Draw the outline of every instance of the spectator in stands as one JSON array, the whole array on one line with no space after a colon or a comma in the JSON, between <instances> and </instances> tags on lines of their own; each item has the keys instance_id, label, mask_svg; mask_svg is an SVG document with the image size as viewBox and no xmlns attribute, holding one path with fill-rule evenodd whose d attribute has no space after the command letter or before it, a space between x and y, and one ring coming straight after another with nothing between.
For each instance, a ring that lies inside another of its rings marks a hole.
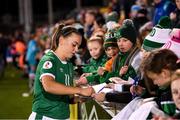
<instances>
[{"instance_id":1,"label":"spectator in stands","mask_svg":"<svg viewBox=\"0 0 180 120\"><path fill-rule=\"evenodd\" d=\"M84 74L82 75L81 76L79 80L77 80L77 84L81 84L92 83L96 82L99 83L99 79L100 77L97 73L98 68L104 66L105 62L107 61L107 57L105 53L104 54L103 43L104 41L102 37L94 36L92 36L87 42L87 46L91 56L90 61L90 63L83 68L83 70Z\"/></svg>"},{"instance_id":2,"label":"spectator in stands","mask_svg":"<svg viewBox=\"0 0 180 120\"><path fill-rule=\"evenodd\" d=\"M161 49L151 52L150 54L144 61L142 64L142 71L144 74L144 76L152 80L154 84L159 86L159 88L157 92L157 100L156 98L157 104L158 104L160 109L164 111L166 114L171 116L175 114L175 106L174 102L172 102L171 90L170 89L170 84L172 73L176 71L180 66L179 63L177 63L178 58L175 53L167 49Z\"/></svg>"},{"instance_id":3,"label":"spectator in stands","mask_svg":"<svg viewBox=\"0 0 180 120\"><path fill-rule=\"evenodd\" d=\"M172 79L171 84L171 88L172 96L176 106L176 114L172 117L175 119L180 119L180 102L179 104L180 96L180 85L179 87L180 81L180 69L176 70L176 71L173 75L171 79Z\"/></svg>"},{"instance_id":4,"label":"spectator in stands","mask_svg":"<svg viewBox=\"0 0 180 120\"><path fill-rule=\"evenodd\" d=\"M173 11L170 15L170 17L172 21L172 27L175 28L180 28L180 0L175 0L175 1L177 8L176 7L175 11Z\"/></svg>"},{"instance_id":5,"label":"spectator in stands","mask_svg":"<svg viewBox=\"0 0 180 120\"><path fill-rule=\"evenodd\" d=\"M88 39L90 38L93 32L93 26L95 21L96 13L95 11L89 10L85 13L85 21L84 26L85 38Z\"/></svg>"},{"instance_id":6,"label":"spectator in stands","mask_svg":"<svg viewBox=\"0 0 180 120\"><path fill-rule=\"evenodd\" d=\"M161 17L164 16L169 16L171 12L175 10L175 4L169 0L154 0L155 8L154 16L153 21L154 25L156 25Z\"/></svg>"}]
</instances>

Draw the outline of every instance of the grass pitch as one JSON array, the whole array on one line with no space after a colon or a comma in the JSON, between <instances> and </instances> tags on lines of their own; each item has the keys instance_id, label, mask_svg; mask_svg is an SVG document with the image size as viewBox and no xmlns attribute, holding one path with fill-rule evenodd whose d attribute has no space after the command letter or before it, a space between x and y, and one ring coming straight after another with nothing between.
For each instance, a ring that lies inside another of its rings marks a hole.
<instances>
[{"instance_id":1,"label":"grass pitch","mask_svg":"<svg viewBox=\"0 0 180 120\"><path fill-rule=\"evenodd\" d=\"M28 79L22 77L22 70L19 70L15 68L11 65L8 65L6 68L4 77L0 79L0 119L27 119L29 116L31 112L32 102L32 95L28 97L22 97L22 93L27 92L28 90Z\"/></svg>"}]
</instances>

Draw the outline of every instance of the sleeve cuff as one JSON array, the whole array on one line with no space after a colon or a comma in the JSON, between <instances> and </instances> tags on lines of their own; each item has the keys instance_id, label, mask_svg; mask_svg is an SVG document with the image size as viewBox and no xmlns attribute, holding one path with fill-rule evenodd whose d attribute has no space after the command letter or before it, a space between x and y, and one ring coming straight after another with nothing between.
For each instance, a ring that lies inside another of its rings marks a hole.
<instances>
[{"instance_id":1,"label":"sleeve cuff","mask_svg":"<svg viewBox=\"0 0 180 120\"><path fill-rule=\"evenodd\" d=\"M49 73L45 73L41 75L40 77L40 81L41 81L42 77L48 75L46 76L50 76L54 78L55 80L55 76L53 74Z\"/></svg>"}]
</instances>

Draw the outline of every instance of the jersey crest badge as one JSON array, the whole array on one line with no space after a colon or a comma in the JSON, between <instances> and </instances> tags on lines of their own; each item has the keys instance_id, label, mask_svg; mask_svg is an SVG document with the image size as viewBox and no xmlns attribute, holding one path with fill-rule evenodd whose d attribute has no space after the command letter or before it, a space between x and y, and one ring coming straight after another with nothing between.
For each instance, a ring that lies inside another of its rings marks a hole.
<instances>
[{"instance_id":1,"label":"jersey crest badge","mask_svg":"<svg viewBox=\"0 0 180 120\"><path fill-rule=\"evenodd\" d=\"M60 68L60 72L64 72L63 68Z\"/></svg>"},{"instance_id":2,"label":"jersey crest badge","mask_svg":"<svg viewBox=\"0 0 180 120\"><path fill-rule=\"evenodd\" d=\"M51 61L46 61L43 65L44 70L45 69L49 69L53 67L51 66L53 66Z\"/></svg>"}]
</instances>

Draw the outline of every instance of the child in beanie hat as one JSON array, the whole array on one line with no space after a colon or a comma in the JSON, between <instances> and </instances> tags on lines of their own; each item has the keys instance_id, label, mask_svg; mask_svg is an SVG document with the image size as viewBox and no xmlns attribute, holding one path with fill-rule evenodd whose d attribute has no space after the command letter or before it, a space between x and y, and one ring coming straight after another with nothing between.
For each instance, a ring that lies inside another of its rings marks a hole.
<instances>
[{"instance_id":1,"label":"child in beanie hat","mask_svg":"<svg viewBox=\"0 0 180 120\"><path fill-rule=\"evenodd\" d=\"M115 30L113 30L115 29L111 30L105 34L104 45L103 45L107 56L109 60L105 63L104 67L99 67L98 69L98 73L101 77L102 76L99 81L101 82L99 83L103 83L105 80L103 77L104 74L107 74L107 72L111 72L112 71L112 67L115 56L118 54L119 50L117 43L117 39L116 39L114 34Z\"/></svg>"},{"instance_id":2,"label":"child in beanie hat","mask_svg":"<svg viewBox=\"0 0 180 120\"><path fill-rule=\"evenodd\" d=\"M164 48L172 50L178 57L179 59L180 57L180 49L179 51L180 45L180 29L176 28L174 28L170 34L171 38L172 39L168 39L170 40L165 44L164 45L162 48Z\"/></svg>"},{"instance_id":3,"label":"child in beanie hat","mask_svg":"<svg viewBox=\"0 0 180 120\"><path fill-rule=\"evenodd\" d=\"M105 49L106 51L108 47L118 47L117 44L117 39L115 37L115 33L114 35L115 30L112 30L108 31L105 35L104 44L103 45Z\"/></svg>"},{"instance_id":4,"label":"child in beanie hat","mask_svg":"<svg viewBox=\"0 0 180 120\"><path fill-rule=\"evenodd\" d=\"M132 67L130 62L129 62L131 58L131 53L135 47L136 43L136 33L132 20L128 19L124 20L122 25L121 28L117 29L115 33L115 38L117 39L117 43L120 51L119 52L115 58L114 58L112 67L112 71L105 75L105 81L109 80L109 78L114 77L119 77L123 79L124 80L128 80L129 77L134 78L136 76L136 72L133 67ZM124 44L121 44L122 43Z\"/></svg>"},{"instance_id":5,"label":"child in beanie hat","mask_svg":"<svg viewBox=\"0 0 180 120\"><path fill-rule=\"evenodd\" d=\"M116 32L116 38L119 39L121 38L125 38L131 41L133 44L134 46L136 43L136 39L137 37L135 28L133 23L132 20L128 19L126 19L125 21L124 19L122 26L121 25L120 30L119 28Z\"/></svg>"},{"instance_id":6,"label":"child in beanie hat","mask_svg":"<svg viewBox=\"0 0 180 120\"><path fill-rule=\"evenodd\" d=\"M107 56L109 59L105 64L105 66L104 66L102 71L100 67L98 74L99 72L99 75L103 75L101 74L104 73L104 69L105 71L109 71L109 73L112 69L112 64L114 57L118 54L119 50L117 43L117 39L116 39L114 34L115 30L112 30L110 31L105 34L105 38L104 45L103 45Z\"/></svg>"},{"instance_id":7,"label":"child in beanie hat","mask_svg":"<svg viewBox=\"0 0 180 120\"><path fill-rule=\"evenodd\" d=\"M170 27L171 25L170 18L167 16L163 17L160 18L162 19L160 19L158 24L154 27L153 28L151 32L146 36L143 42L142 47L145 51L151 51L155 49L160 48L170 39L170 34L171 30Z\"/></svg>"}]
</instances>

